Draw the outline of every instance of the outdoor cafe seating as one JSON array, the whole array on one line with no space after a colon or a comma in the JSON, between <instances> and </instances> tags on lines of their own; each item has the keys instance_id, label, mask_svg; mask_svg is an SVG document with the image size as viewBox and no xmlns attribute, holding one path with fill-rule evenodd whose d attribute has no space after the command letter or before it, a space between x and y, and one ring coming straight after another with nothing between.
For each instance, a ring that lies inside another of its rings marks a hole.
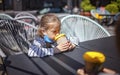
<instances>
[{"instance_id":1,"label":"outdoor cafe seating","mask_svg":"<svg viewBox=\"0 0 120 75\"><path fill-rule=\"evenodd\" d=\"M1 62L5 63L6 62L6 58L11 55L16 55L24 53L27 53L29 46L31 43L31 42L34 38L35 37L37 28L30 24L23 21L17 20L4 19L0 20L0 38L1 36L0 41L0 53L1 51L0 56L2 58ZM2 65L5 67L5 64Z\"/></svg>"},{"instance_id":2,"label":"outdoor cafe seating","mask_svg":"<svg viewBox=\"0 0 120 75\"><path fill-rule=\"evenodd\" d=\"M78 37L79 41L79 45L74 50L70 51L64 53L56 54L53 56L47 56L43 58L35 58L29 57L27 56L28 46L31 44L27 37L25 37L30 35L27 35L27 31L25 27L27 26L37 30L37 28L32 25L31 25L19 20L0 20L0 43L0 49L5 53L7 57L2 57L3 63L3 65L5 68L2 73L7 72L8 75L22 75L20 74L27 75L61 75L76 75L76 73L77 69L85 67L84 66L84 62L82 58L83 53L94 49L96 51L100 51L104 53L105 53L107 59L104 65L106 67L114 70L120 73L119 66L116 66L120 64L119 62L115 63L120 59L117 56L116 50L115 45L115 43L113 46L113 41L114 37L110 35L108 31L104 29L101 25L89 18L84 16L78 15L67 15L61 19L61 25L62 23L61 29L61 33L65 33L67 37ZM110 50L115 54L116 54L115 56L112 56L110 52L107 53L108 50ZM111 63L114 64L115 67L108 66L111 64ZM108 42L109 42L110 48L109 48L108 44L104 44ZM34 34L34 35L32 39L34 39L35 33ZM32 33L33 31L29 32ZM113 49L111 48L112 46L113 48ZM7 65L6 63L7 61Z\"/></svg>"},{"instance_id":3,"label":"outdoor cafe seating","mask_svg":"<svg viewBox=\"0 0 120 75\"><path fill-rule=\"evenodd\" d=\"M77 75L77 70L79 69L83 69L85 65L83 58L83 54L88 51L96 51L104 53L106 57L105 63L103 63L103 67L113 70L117 72L116 74L112 74L108 73L107 75L119 75L120 71L120 64L119 53L117 51L115 40L115 36L109 36L111 37L107 37L93 40L82 42L80 42L78 47L77 47L73 50L51 56L47 56L42 58L29 57L25 54L14 55L8 56L9 57L5 60L9 63L6 66L6 70L8 75L40 75Z\"/></svg>"},{"instance_id":4,"label":"outdoor cafe seating","mask_svg":"<svg viewBox=\"0 0 120 75\"><path fill-rule=\"evenodd\" d=\"M21 20L31 24L35 26L37 25L38 18L32 14L27 12L20 12L16 14L14 18L16 20Z\"/></svg>"},{"instance_id":5,"label":"outdoor cafe seating","mask_svg":"<svg viewBox=\"0 0 120 75\"><path fill-rule=\"evenodd\" d=\"M61 25L62 23L61 29L61 33L65 33L67 37L78 37L80 43L81 42L90 40L106 37L111 36L107 30L100 25L100 24L93 20L87 17L80 15L70 15L63 17L61 20Z\"/></svg>"},{"instance_id":6,"label":"outdoor cafe seating","mask_svg":"<svg viewBox=\"0 0 120 75\"><path fill-rule=\"evenodd\" d=\"M0 19L15 19L9 15L4 13L0 13Z\"/></svg>"}]
</instances>

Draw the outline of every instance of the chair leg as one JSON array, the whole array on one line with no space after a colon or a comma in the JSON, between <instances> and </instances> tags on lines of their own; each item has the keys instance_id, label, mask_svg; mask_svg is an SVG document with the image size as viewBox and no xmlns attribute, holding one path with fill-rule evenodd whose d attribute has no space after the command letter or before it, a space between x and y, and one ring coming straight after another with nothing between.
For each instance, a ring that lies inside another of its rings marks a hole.
<instances>
[{"instance_id":1,"label":"chair leg","mask_svg":"<svg viewBox=\"0 0 120 75\"><path fill-rule=\"evenodd\" d=\"M6 68L6 66L5 66L3 57L0 56L0 75L7 75Z\"/></svg>"}]
</instances>

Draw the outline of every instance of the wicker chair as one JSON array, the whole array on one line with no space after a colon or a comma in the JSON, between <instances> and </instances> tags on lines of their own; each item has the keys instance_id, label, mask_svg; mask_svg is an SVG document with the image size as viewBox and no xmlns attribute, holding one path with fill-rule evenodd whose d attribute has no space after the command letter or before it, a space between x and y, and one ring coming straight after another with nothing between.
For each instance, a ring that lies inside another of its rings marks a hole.
<instances>
[{"instance_id":1,"label":"wicker chair","mask_svg":"<svg viewBox=\"0 0 120 75\"><path fill-rule=\"evenodd\" d=\"M78 37L79 38L79 42L81 42L91 40L100 38L109 36L111 35L107 32L109 31L107 31L99 24L93 20L87 17L79 15L69 15L67 16L63 18L62 18L61 22L62 24L61 29L61 33L65 33L67 37Z\"/></svg>"},{"instance_id":2,"label":"wicker chair","mask_svg":"<svg viewBox=\"0 0 120 75\"><path fill-rule=\"evenodd\" d=\"M30 16L34 18L36 21L37 19L33 14L26 12L21 12L17 14L16 14L15 18L22 16Z\"/></svg>"},{"instance_id":3,"label":"wicker chair","mask_svg":"<svg viewBox=\"0 0 120 75\"><path fill-rule=\"evenodd\" d=\"M26 12L21 12L17 14L16 14L15 18L22 16L32 16L30 17L34 18L34 20L38 20L37 17L30 13Z\"/></svg>"},{"instance_id":4,"label":"wicker chair","mask_svg":"<svg viewBox=\"0 0 120 75\"><path fill-rule=\"evenodd\" d=\"M17 55L23 53L27 54L26 53L28 52L29 45L31 44L27 37L28 37L28 32L26 31L29 31L29 28L33 27L33 26L29 24L22 21L22 22L14 20L0 20L0 74L3 75L5 74L6 75L6 71L5 68L6 70L6 65L8 64L5 64L9 62L7 60L6 62L7 56L12 55ZM33 31L34 32L32 29L31 31L31 35Z\"/></svg>"},{"instance_id":5,"label":"wicker chair","mask_svg":"<svg viewBox=\"0 0 120 75\"><path fill-rule=\"evenodd\" d=\"M34 26L38 25L37 24L37 22L33 17L29 16L21 16L13 19L16 20L20 20L33 25Z\"/></svg>"},{"instance_id":6,"label":"wicker chair","mask_svg":"<svg viewBox=\"0 0 120 75\"><path fill-rule=\"evenodd\" d=\"M14 18L9 15L4 13L0 13L0 19L12 19Z\"/></svg>"},{"instance_id":7,"label":"wicker chair","mask_svg":"<svg viewBox=\"0 0 120 75\"><path fill-rule=\"evenodd\" d=\"M21 20L25 22L29 23L35 26L36 26L38 22L38 18L30 13L26 12L21 12L19 13L15 16L14 20Z\"/></svg>"},{"instance_id":8,"label":"wicker chair","mask_svg":"<svg viewBox=\"0 0 120 75\"><path fill-rule=\"evenodd\" d=\"M0 36L1 37L0 40L1 42L0 43L4 43L0 45L4 45L4 44L8 45L8 49L9 47L14 47L16 46L12 46L12 45L16 45L20 43L23 43L20 41L25 41L28 45L32 44L29 42L34 39L34 37L36 34L37 28L35 27L34 26L22 21L10 20L1 20L0 23L0 33L1 31ZM26 53L26 49L20 49L16 47L16 48L15 49L21 50L19 51L24 50L25 50L24 53L25 51ZM13 50L15 50L13 49L15 48L10 49ZM13 44L12 42L13 40ZM20 48L22 48L21 46ZM15 43L16 41L16 44Z\"/></svg>"},{"instance_id":9,"label":"wicker chair","mask_svg":"<svg viewBox=\"0 0 120 75\"><path fill-rule=\"evenodd\" d=\"M30 40L34 39L35 34L38 26L38 21L37 17L36 17L30 13L26 12L21 12L17 14L14 19L15 20L23 24L26 24L27 26L24 26L25 32L26 30L26 36L25 34L26 39L30 41ZM28 25L29 25L30 26L28 26Z\"/></svg>"}]
</instances>

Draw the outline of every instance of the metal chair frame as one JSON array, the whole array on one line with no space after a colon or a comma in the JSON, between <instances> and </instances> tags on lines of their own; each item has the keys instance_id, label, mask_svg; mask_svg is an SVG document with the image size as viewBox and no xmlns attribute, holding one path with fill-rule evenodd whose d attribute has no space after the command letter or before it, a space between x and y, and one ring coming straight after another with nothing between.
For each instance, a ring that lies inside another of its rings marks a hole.
<instances>
[{"instance_id":1,"label":"metal chair frame","mask_svg":"<svg viewBox=\"0 0 120 75\"><path fill-rule=\"evenodd\" d=\"M17 18L21 16L32 16L30 17L34 18L34 20L37 20L37 16L36 18L33 14L26 12L21 12L17 14L16 14L15 18Z\"/></svg>"},{"instance_id":2,"label":"metal chair frame","mask_svg":"<svg viewBox=\"0 0 120 75\"><path fill-rule=\"evenodd\" d=\"M15 55L23 53L27 53L28 51L29 45L31 44L27 37L25 36L29 36L26 34L29 32L27 32L29 28L34 28L36 30L38 29L32 25L29 24L23 21L17 20L18 21L14 20L0 20L0 38L1 36L0 41L0 55L1 53L0 58L1 58L0 63L0 69L1 67L3 71L2 75L6 73L6 62L7 62L6 60L9 55ZM26 26L28 27L26 31ZM33 39L35 35L36 34L34 34ZM33 31L35 32L36 31L32 30ZM32 32L31 33L32 35Z\"/></svg>"},{"instance_id":3,"label":"metal chair frame","mask_svg":"<svg viewBox=\"0 0 120 75\"><path fill-rule=\"evenodd\" d=\"M14 18L9 15L4 13L0 13L0 19L12 19Z\"/></svg>"},{"instance_id":4,"label":"metal chair frame","mask_svg":"<svg viewBox=\"0 0 120 75\"><path fill-rule=\"evenodd\" d=\"M65 33L67 37L78 37L79 38L79 42L81 42L91 40L100 38L105 37L111 36L110 35L106 29L105 29L99 24L95 21L87 17L79 15L69 15L64 17L63 17L61 21L62 26L61 27L61 33Z\"/></svg>"}]
</instances>

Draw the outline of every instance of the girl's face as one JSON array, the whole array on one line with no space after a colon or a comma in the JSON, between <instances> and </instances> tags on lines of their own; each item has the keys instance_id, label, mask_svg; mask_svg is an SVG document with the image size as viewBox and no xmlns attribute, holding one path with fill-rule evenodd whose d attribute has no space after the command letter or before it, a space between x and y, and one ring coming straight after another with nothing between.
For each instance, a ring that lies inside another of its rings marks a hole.
<instances>
[{"instance_id":1,"label":"girl's face","mask_svg":"<svg viewBox=\"0 0 120 75\"><path fill-rule=\"evenodd\" d=\"M60 25L59 24L54 22L55 23L48 23L50 24L48 29L46 31L45 29L45 33L50 39L54 40L55 37L58 33L59 35L60 29Z\"/></svg>"}]
</instances>

